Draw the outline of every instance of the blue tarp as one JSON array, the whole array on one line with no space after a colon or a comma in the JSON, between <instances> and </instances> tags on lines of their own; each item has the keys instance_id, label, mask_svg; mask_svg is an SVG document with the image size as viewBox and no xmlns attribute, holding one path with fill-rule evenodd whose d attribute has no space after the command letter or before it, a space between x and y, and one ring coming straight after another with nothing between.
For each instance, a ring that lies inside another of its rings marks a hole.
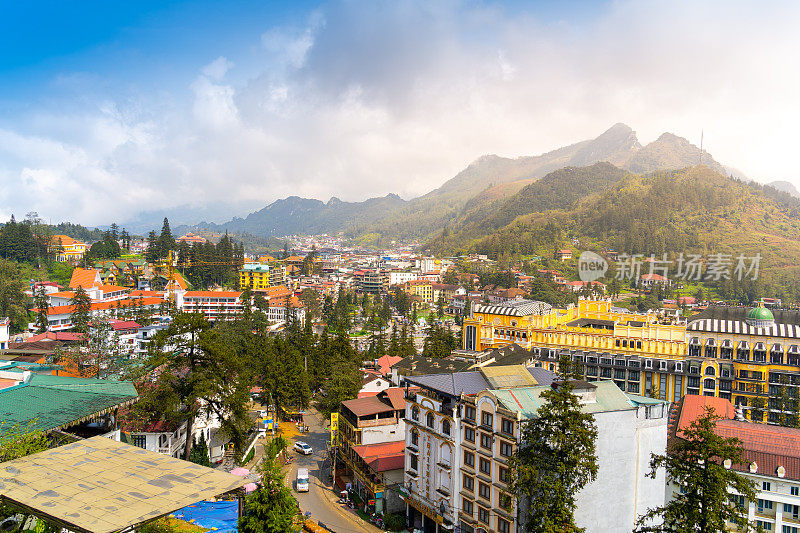
<instances>
[{"instance_id":1,"label":"blue tarp","mask_svg":"<svg viewBox=\"0 0 800 533\"><path fill-rule=\"evenodd\" d=\"M235 499L234 501L226 501L214 502L202 501L185 507L174 513L175 517L202 527L223 533L235 533L237 530L238 508L238 503Z\"/></svg>"}]
</instances>

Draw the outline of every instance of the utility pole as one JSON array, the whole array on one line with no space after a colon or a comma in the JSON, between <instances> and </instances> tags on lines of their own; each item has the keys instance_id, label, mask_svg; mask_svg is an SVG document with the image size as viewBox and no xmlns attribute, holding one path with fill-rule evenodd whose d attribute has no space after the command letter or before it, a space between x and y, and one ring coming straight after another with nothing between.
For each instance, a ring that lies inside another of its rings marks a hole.
<instances>
[{"instance_id":1,"label":"utility pole","mask_svg":"<svg viewBox=\"0 0 800 533\"><path fill-rule=\"evenodd\" d=\"M704 133L702 129L701 130L701 136L700 149L699 164L702 165L703 149L703 141Z\"/></svg>"}]
</instances>

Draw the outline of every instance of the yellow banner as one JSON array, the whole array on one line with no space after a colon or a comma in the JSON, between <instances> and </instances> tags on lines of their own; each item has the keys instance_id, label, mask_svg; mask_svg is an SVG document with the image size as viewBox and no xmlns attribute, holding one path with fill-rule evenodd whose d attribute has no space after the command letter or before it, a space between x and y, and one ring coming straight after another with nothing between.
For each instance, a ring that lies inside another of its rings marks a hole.
<instances>
[{"instance_id":1,"label":"yellow banner","mask_svg":"<svg viewBox=\"0 0 800 533\"><path fill-rule=\"evenodd\" d=\"M332 446L336 444L336 439L338 432L338 413L331 413L330 429L331 433L331 444Z\"/></svg>"}]
</instances>

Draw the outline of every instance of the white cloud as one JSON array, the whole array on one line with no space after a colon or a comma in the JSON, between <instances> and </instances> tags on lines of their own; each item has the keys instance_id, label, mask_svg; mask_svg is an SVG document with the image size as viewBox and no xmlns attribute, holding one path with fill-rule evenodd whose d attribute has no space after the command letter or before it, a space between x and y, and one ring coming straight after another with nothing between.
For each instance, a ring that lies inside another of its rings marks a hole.
<instances>
[{"instance_id":1,"label":"white cloud","mask_svg":"<svg viewBox=\"0 0 800 533\"><path fill-rule=\"evenodd\" d=\"M594 136L619 120L637 129L644 143L669 130L697 142L702 128L708 150L719 160L762 180L785 179L800 184L794 170L794 132L800 120L795 91L800 82L800 42L795 38L800 6L791 3L763 6L740 2L613 2L593 20L547 22L532 15L459 2L344 2L314 12L304 27L265 28L257 48L256 74L246 81L230 80L231 56L219 56L182 83L189 95L141 95L136 102L107 95L91 111L65 111L29 116L20 127L0 129L0 204L3 212L37 210L45 217L97 224L120 220L142 211L186 205L239 204L248 208L290 195L357 200L394 191L409 198L435 188L481 154L531 155ZM241 66L248 60L232 57Z\"/></svg>"}]
</instances>

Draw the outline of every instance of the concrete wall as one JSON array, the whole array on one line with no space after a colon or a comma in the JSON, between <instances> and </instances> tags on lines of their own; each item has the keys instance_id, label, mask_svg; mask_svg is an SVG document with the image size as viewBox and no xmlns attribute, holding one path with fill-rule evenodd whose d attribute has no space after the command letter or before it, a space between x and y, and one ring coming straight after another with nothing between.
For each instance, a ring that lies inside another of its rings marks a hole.
<instances>
[{"instance_id":1,"label":"concrete wall","mask_svg":"<svg viewBox=\"0 0 800 533\"><path fill-rule=\"evenodd\" d=\"M388 425L363 428L361 433L362 439L361 444L373 444L405 440L405 420L400 420L398 424L394 424Z\"/></svg>"},{"instance_id":2,"label":"concrete wall","mask_svg":"<svg viewBox=\"0 0 800 533\"><path fill-rule=\"evenodd\" d=\"M643 407L636 410L605 412L594 415L598 430L596 448L599 468L596 480L587 486L578 494L576 520L579 526L585 527L588 533L627 533L632 531L635 520L649 508L663 504L665 482L663 473L655 479L645 478L651 453L665 453L667 432L668 409L664 409L661 418L648 418L647 409ZM658 406L658 413L650 413L660 415L662 408Z\"/></svg>"}]
</instances>

